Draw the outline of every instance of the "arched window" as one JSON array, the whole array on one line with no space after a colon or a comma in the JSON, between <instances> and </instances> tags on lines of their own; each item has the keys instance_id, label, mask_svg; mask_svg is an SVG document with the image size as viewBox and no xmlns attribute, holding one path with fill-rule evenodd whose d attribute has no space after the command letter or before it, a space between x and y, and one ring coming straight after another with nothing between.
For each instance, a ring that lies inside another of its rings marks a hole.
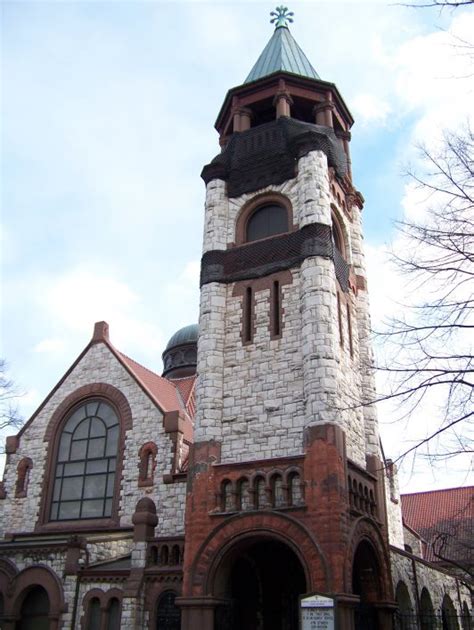
<instances>
[{"instance_id":1,"label":"arched window","mask_svg":"<svg viewBox=\"0 0 474 630\"><path fill-rule=\"evenodd\" d=\"M120 604L119 600L115 597L110 599L106 612L107 616L107 621L106 630L117 630L120 626Z\"/></svg>"},{"instance_id":2,"label":"arched window","mask_svg":"<svg viewBox=\"0 0 474 630\"><path fill-rule=\"evenodd\" d=\"M289 501L290 505L295 506L301 505L303 502L303 500L300 475L296 472L291 472L288 477L288 493Z\"/></svg>"},{"instance_id":3,"label":"arched window","mask_svg":"<svg viewBox=\"0 0 474 630\"><path fill-rule=\"evenodd\" d=\"M265 508L267 503L266 496L266 483L264 477L259 476L255 480L254 484L255 492L255 508L260 509Z\"/></svg>"},{"instance_id":4,"label":"arched window","mask_svg":"<svg viewBox=\"0 0 474 630\"><path fill-rule=\"evenodd\" d=\"M249 487L249 483L246 478L242 478L237 485L237 494L238 510L244 510L249 509L250 505Z\"/></svg>"},{"instance_id":5,"label":"arched window","mask_svg":"<svg viewBox=\"0 0 474 630\"><path fill-rule=\"evenodd\" d=\"M452 601L449 595L445 595L443 599L442 606L442 626L443 630L459 630L459 627L457 619L457 614Z\"/></svg>"},{"instance_id":6,"label":"arched window","mask_svg":"<svg viewBox=\"0 0 474 630\"><path fill-rule=\"evenodd\" d=\"M111 589L105 593L99 589L93 589L86 594L83 602L85 613L81 620L81 627L85 630L118 630L121 626L121 606L122 592L118 589Z\"/></svg>"},{"instance_id":7,"label":"arched window","mask_svg":"<svg viewBox=\"0 0 474 630\"><path fill-rule=\"evenodd\" d=\"M334 245L336 249L343 258L345 258L345 245L343 231L338 219L333 213L332 215L332 236Z\"/></svg>"},{"instance_id":8,"label":"arched window","mask_svg":"<svg viewBox=\"0 0 474 630\"><path fill-rule=\"evenodd\" d=\"M26 497L30 480L31 472L32 467L33 469L33 464L31 458L23 458L19 463L17 469L17 479L15 491L15 498L21 498Z\"/></svg>"},{"instance_id":9,"label":"arched window","mask_svg":"<svg viewBox=\"0 0 474 630\"><path fill-rule=\"evenodd\" d=\"M280 507L285 504L285 500L283 488L283 482L282 478L280 474L274 474L271 479L272 501L272 507Z\"/></svg>"},{"instance_id":10,"label":"arched window","mask_svg":"<svg viewBox=\"0 0 474 630\"><path fill-rule=\"evenodd\" d=\"M179 565L180 561L180 553L179 546L174 544L171 550L170 564L173 566Z\"/></svg>"},{"instance_id":11,"label":"arched window","mask_svg":"<svg viewBox=\"0 0 474 630\"><path fill-rule=\"evenodd\" d=\"M169 561L169 550L167 545L162 545L160 551L160 564L164 566L168 565Z\"/></svg>"},{"instance_id":12,"label":"arched window","mask_svg":"<svg viewBox=\"0 0 474 630\"><path fill-rule=\"evenodd\" d=\"M411 599L407 588L404 582L400 581L397 586L396 591L397 612L396 613L396 626L397 630L411 630L417 628L417 624L412 605Z\"/></svg>"},{"instance_id":13,"label":"arched window","mask_svg":"<svg viewBox=\"0 0 474 630\"><path fill-rule=\"evenodd\" d=\"M462 618L461 618L463 630L471 630L473 626L472 626L471 622L472 618L470 614L468 605L466 601L464 601L462 607Z\"/></svg>"},{"instance_id":14,"label":"arched window","mask_svg":"<svg viewBox=\"0 0 474 630\"><path fill-rule=\"evenodd\" d=\"M88 630L100 630L101 624L101 611L100 602L97 597L93 597L89 603L87 615L87 626Z\"/></svg>"},{"instance_id":15,"label":"arched window","mask_svg":"<svg viewBox=\"0 0 474 630\"><path fill-rule=\"evenodd\" d=\"M105 401L94 399L82 404L71 413L63 426L57 452L53 493L50 512L50 521L111 517L112 513L112 504L114 492L120 425L117 414L112 406Z\"/></svg>"},{"instance_id":16,"label":"arched window","mask_svg":"<svg viewBox=\"0 0 474 630\"><path fill-rule=\"evenodd\" d=\"M138 463L139 473L138 484L140 487L153 485L154 479L154 471L156 467L156 463L157 447L155 443L151 442L147 442L139 449L139 465Z\"/></svg>"},{"instance_id":17,"label":"arched window","mask_svg":"<svg viewBox=\"0 0 474 630\"><path fill-rule=\"evenodd\" d=\"M259 206L250 217L247 223L246 230L246 241L250 242L266 238L275 235L288 232L289 228L288 223L288 214L286 208L278 204L271 203Z\"/></svg>"},{"instance_id":18,"label":"arched window","mask_svg":"<svg viewBox=\"0 0 474 630\"><path fill-rule=\"evenodd\" d=\"M156 615L156 630L180 630L181 626L181 615L180 608L177 607L175 603L176 595L173 591L165 591L160 597L157 604Z\"/></svg>"},{"instance_id":19,"label":"arched window","mask_svg":"<svg viewBox=\"0 0 474 630\"><path fill-rule=\"evenodd\" d=\"M423 588L421 593L420 600L420 626L421 630L434 630L437 626L437 620L435 616L432 602L431 597L427 589Z\"/></svg>"},{"instance_id":20,"label":"arched window","mask_svg":"<svg viewBox=\"0 0 474 630\"><path fill-rule=\"evenodd\" d=\"M49 620L50 604L48 595L45 589L40 586L34 586L29 592L22 603L20 615L20 620L17 626L19 630L45 630L49 629Z\"/></svg>"},{"instance_id":21,"label":"arched window","mask_svg":"<svg viewBox=\"0 0 474 630\"><path fill-rule=\"evenodd\" d=\"M228 480L223 480L221 488L221 507L222 511L234 511L234 506L232 488L232 482Z\"/></svg>"}]
</instances>

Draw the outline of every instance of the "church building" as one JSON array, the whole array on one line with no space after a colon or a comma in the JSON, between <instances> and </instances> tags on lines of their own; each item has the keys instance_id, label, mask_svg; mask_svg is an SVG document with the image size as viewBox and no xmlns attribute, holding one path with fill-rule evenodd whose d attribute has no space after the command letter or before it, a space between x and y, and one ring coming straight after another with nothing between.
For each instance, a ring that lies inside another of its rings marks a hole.
<instances>
[{"instance_id":1,"label":"church building","mask_svg":"<svg viewBox=\"0 0 474 630\"><path fill-rule=\"evenodd\" d=\"M350 147L352 115L334 83L321 79L290 32L291 12L280 6L273 12L275 31L243 84L228 90L216 122L221 151L201 170L206 192L199 323L176 331L163 352L163 375L152 372L114 347L107 322L96 322L90 342L19 433L6 439L7 462L0 490L0 627L6 630L34 629L285 630L331 627L339 630L471 628L471 603L466 581L423 560L423 543L415 530L404 528L395 468L383 455L374 405L358 403L375 399L368 298L361 218L364 200L352 181Z\"/></svg>"}]
</instances>

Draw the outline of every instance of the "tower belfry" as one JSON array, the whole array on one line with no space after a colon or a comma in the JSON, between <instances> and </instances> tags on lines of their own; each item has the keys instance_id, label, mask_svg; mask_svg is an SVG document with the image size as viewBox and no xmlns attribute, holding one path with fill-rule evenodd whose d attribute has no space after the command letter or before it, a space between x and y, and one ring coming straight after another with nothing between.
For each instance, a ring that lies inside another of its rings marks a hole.
<instances>
[{"instance_id":1,"label":"tower belfry","mask_svg":"<svg viewBox=\"0 0 474 630\"><path fill-rule=\"evenodd\" d=\"M186 513L186 549L182 605L184 630L297 629L299 596L316 591L337 598L340 628L391 628L387 524L380 448L374 408L356 403L373 398L374 382L367 366L370 360L369 320L361 226L362 197L352 182L349 146L352 117L335 84L322 80L288 29L294 15L282 6L272 13L275 31L243 84L229 90L216 120L222 150L202 171L206 189L198 352L197 415L190 463Z\"/></svg>"}]
</instances>

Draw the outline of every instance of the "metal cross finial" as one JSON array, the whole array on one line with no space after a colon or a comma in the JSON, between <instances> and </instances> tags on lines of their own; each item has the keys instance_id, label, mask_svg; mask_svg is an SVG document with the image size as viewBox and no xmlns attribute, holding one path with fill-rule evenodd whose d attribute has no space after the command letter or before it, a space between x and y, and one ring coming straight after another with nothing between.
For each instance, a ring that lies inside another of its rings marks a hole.
<instances>
[{"instance_id":1,"label":"metal cross finial","mask_svg":"<svg viewBox=\"0 0 474 630\"><path fill-rule=\"evenodd\" d=\"M294 16L294 12L289 12L286 6L281 5L275 8L277 9L269 14L274 17L270 21L272 24L275 23L275 29L282 27L288 27L288 23L293 23L292 17Z\"/></svg>"}]
</instances>

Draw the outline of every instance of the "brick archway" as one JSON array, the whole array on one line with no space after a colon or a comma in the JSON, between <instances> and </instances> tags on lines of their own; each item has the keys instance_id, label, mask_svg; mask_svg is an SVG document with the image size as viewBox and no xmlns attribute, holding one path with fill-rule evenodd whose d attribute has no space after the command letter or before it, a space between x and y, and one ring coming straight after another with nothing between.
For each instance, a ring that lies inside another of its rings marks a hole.
<instances>
[{"instance_id":1,"label":"brick archway","mask_svg":"<svg viewBox=\"0 0 474 630\"><path fill-rule=\"evenodd\" d=\"M354 616L353 621L355 630L376 627L382 630L393 630L393 613L397 607L393 594L388 546L381 533L378 525L370 518L362 517L356 521L352 530L346 558L345 575L345 591L352 594L359 600L354 609Z\"/></svg>"},{"instance_id":2,"label":"brick archway","mask_svg":"<svg viewBox=\"0 0 474 630\"><path fill-rule=\"evenodd\" d=\"M357 549L362 542L367 542L373 550L380 569L380 575L381 597L387 601L394 599L390 568L390 560L387 546L383 538L377 525L370 518L362 517L356 521L352 529L349 539L348 551L346 556L344 578L346 592L352 592L353 572L353 562Z\"/></svg>"},{"instance_id":3,"label":"brick archway","mask_svg":"<svg viewBox=\"0 0 474 630\"><path fill-rule=\"evenodd\" d=\"M306 578L306 586L308 591L318 590L323 591L330 590L331 578L329 566L316 540L304 525L289 515L285 514L266 511L262 511L257 513L236 515L227 519L216 527L207 537L197 552L191 570L189 586L194 596L207 595L213 592L216 573L223 559L232 548L250 539L261 539L277 541L287 546L295 555L301 564Z\"/></svg>"},{"instance_id":4,"label":"brick archway","mask_svg":"<svg viewBox=\"0 0 474 630\"><path fill-rule=\"evenodd\" d=\"M65 611L64 594L61 582L58 577L50 568L45 565L34 565L23 570L16 575L12 588L11 603L12 601L11 612L13 619L19 619L23 602L30 591L34 588L38 586L42 587L47 593L49 601L49 609L50 629L54 630L60 626L60 617Z\"/></svg>"}]
</instances>

